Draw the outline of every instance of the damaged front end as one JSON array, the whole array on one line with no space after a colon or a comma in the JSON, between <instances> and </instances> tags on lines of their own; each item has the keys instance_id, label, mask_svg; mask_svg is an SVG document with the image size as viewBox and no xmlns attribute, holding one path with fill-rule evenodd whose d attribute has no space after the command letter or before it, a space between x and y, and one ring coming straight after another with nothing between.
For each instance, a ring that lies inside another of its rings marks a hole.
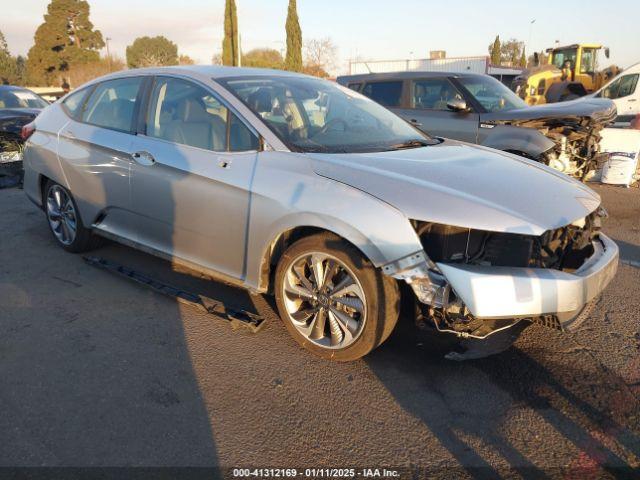
<instances>
[{"instance_id":1,"label":"damaged front end","mask_svg":"<svg viewBox=\"0 0 640 480\"><path fill-rule=\"evenodd\" d=\"M559 330L574 331L582 322L593 298L601 292L614 275L617 267L617 246L600 232L604 210L599 209L586 217L567 226L549 231L540 236L484 231L418 221L412 222L424 249L424 259L418 254L385 267L385 272L405 281L411 286L417 300L418 310L416 321L420 328L433 327L440 332L454 335L466 342L466 353L452 352L450 358L461 359L481 357L507 349L525 327L533 323Z\"/></svg>"},{"instance_id":2,"label":"damaged front end","mask_svg":"<svg viewBox=\"0 0 640 480\"><path fill-rule=\"evenodd\" d=\"M530 155L530 157L564 173L582 180L586 179L590 172L600 169L609 156L601 152L600 143L602 129L614 122L617 115L615 104L609 100L596 98L585 98L572 101L529 107L520 109L489 113L482 116L481 121L501 125L519 127L535 130L553 142L553 146L540 154ZM524 150L525 155L529 152Z\"/></svg>"},{"instance_id":3,"label":"damaged front end","mask_svg":"<svg viewBox=\"0 0 640 480\"><path fill-rule=\"evenodd\" d=\"M609 121L595 121L591 118L555 119L542 119L516 123L517 125L536 129L555 143L555 147L543 154L540 160L547 165L568 175L584 180L590 172L600 170L608 158L607 154L601 152L600 145L601 137L600 132ZM615 117L609 120L613 121Z\"/></svg>"}]
</instances>

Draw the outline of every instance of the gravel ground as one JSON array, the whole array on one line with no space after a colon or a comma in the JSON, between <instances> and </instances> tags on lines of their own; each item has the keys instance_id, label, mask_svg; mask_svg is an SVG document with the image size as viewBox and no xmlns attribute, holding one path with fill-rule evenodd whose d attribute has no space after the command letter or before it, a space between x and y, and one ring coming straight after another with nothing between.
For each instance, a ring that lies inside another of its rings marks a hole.
<instances>
[{"instance_id":1,"label":"gravel ground","mask_svg":"<svg viewBox=\"0 0 640 480\"><path fill-rule=\"evenodd\" d=\"M532 325L509 351L486 359L460 363L445 361L443 345L430 338L419 338L407 320L382 347L363 360L346 364L329 363L310 356L290 339L275 312L273 300L198 277L145 254L111 243L96 253L218 300L242 306L267 317L267 326L257 334L233 330L224 322L84 263L81 258L58 249L47 228L44 217L17 188L0 191L0 466L194 466L224 468L239 467L402 467L403 476L455 478L596 478L631 477L640 464L640 331L638 286L640 282L640 194L636 188L597 187L611 216L604 229L620 244L623 264L580 331L570 336Z\"/></svg>"}]
</instances>

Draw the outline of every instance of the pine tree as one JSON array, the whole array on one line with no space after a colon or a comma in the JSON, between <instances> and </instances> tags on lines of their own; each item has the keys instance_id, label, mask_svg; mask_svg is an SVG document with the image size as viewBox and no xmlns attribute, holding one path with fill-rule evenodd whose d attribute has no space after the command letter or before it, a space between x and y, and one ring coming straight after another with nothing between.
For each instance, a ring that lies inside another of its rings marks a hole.
<instances>
[{"instance_id":1,"label":"pine tree","mask_svg":"<svg viewBox=\"0 0 640 480\"><path fill-rule=\"evenodd\" d=\"M96 30L89 19L90 9L88 2L83 0L51 0L44 18L44 22L37 28L34 39L35 43L28 53L27 68L31 81L40 84L52 84L60 81L64 74L74 65L95 61L99 59L99 50L104 47L104 43L101 32Z\"/></svg>"},{"instance_id":2,"label":"pine tree","mask_svg":"<svg viewBox=\"0 0 640 480\"><path fill-rule=\"evenodd\" d=\"M129 68L141 68L155 66L164 66L179 65L178 46L163 36L150 37L149 36L136 38L133 43L126 48L126 54L127 64Z\"/></svg>"},{"instance_id":3,"label":"pine tree","mask_svg":"<svg viewBox=\"0 0 640 480\"><path fill-rule=\"evenodd\" d=\"M497 35L492 45L491 44L489 49L490 53L490 58L491 64L497 66L501 65L501 45L499 35Z\"/></svg>"},{"instance_id":4,"label":"pine tree","mask_svg":"<svg viewBox=\"0 0 640 480\"><path fill-rule=\"evenodd\" d=\"M297 9L296 0L289 0L288 13L286 22L287 48L284 69L298 72L302 71L303 66L302 57L302 34L297 13Z\"/></svg>"},{"instance_id":5,"label":"pine tree","mask_svg":"<svg viewBox=\"0 0 640 480\"><path fill-rule=\"evenodd\" d=\"M234 66L238 66L240 53L239 46L239 39L237 15L235 0L226 0L224 22L224 32L225 32L222 49L222 61L223 65Z\"/></svg>"},{"instance_id":6,"label":"pine tree","mask_svg":"<svg viewBox=\"0 0 640 480\"><path fill-rule=\"evenodd\" d=\"M527 59L525 49L523 46L520 59L519 64L520 67L525 68L527 65Z\"/></svg>"}]
</instances>

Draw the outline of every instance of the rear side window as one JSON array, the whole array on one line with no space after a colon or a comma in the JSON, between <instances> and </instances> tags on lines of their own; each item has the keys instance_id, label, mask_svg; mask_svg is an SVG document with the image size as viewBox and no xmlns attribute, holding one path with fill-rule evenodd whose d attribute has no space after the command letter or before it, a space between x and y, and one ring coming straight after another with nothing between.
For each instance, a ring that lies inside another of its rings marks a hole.
<instances>
[{"instance_id":1,"label":"rear side window","mask_svg":"<svg viewBox=\"0 0 640 480\"><path fill-rule=\"evenodd\" d=\"M193 83L180 79L158 77L154 83L147 120L147 135L153 137L180 144L218 152L258 150L258 140L254 134L209 91Z\"/></svg>"},{"instance_id":2,"label":"rear side window","mask_svg":"<svg viewBox=\"0 0 640 480\"><path fill-rule=\"evenodd\" d=\"M87 89L83 89L72 93L62 102L63 107L71 117L76 118L78 117L83 104L87 93Z\"/></svg>"},{"instance_id":3,"label":"rear side window","mask_svg":"<svg viewBox=\"0 0 640 480\"><path fill-rule=\"evenodd\" d=\"M391 81L389 82L381 82L369 83L365 85L362 93L383 106L392 107L398 107L401 103L402 89L403 81Z\"/></svg>"},{"instance_id":4,"label":"rear side window","mask_svg":"<svg viewBox=\"0 0 640 480\"><path fill-rule=\"evenodd\" d=\"M141 76L107 81L98 85L92 93L82 114L82 121L93 125L126 132L132 132L135 109L135 102L143 80Z\"/></svg>"}]
</instances>

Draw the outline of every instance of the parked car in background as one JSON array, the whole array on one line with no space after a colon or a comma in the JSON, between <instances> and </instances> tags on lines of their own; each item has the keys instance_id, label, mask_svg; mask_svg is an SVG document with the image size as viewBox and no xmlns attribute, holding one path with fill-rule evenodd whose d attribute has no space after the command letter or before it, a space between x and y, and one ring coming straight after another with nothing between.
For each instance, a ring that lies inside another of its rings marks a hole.
<instances>
[{"instance_id":1,"label":"parked car in background","mask_svg":"<svg viewBox=\"0 0 640 480\"><path fill-rule=\"evenodd\" d=\"M21 133L23 126L33 121L43 108L47 106L48 102L29 90L24 88L14 86L0 85L0 186L11 185L19 183L22 173L22 142Z\"/></svg>"},{"instance_id":2,"label":"parked car in background","mask_svg":"<svg viewBox=\"0 0 640 480\"><path fill-rule=\"evenodd\" d=\"M604 98L612 100L616 106L618 115L614 124L621 126L629 126L632 121L640 112L640 85L638 80L640 76L640 62L624 71L613 79L598 91L591 95L591 97L598 98Z\"/></svg>"},{"instance_id":3,"label":"parked car in background","mask_svg":"<svg viewBox=\"0 0 640 480\"><path fill-rule=\"evenodd\" d=\"M53 237L66 251L81 252L94 247L95 235L114 239L257 292L275 294L278 310L290 334L305 348L325 359L352 360L367 354L387 339L399 318L402 284L408 285L405 299L419 306L415 321L442 333L492 346L481 351L485 354L508 347L532 321L568 331L581 324L583 310L607 285L617 270L618 246L599 231L602 214L599 197L584 185L541 164L520 157L451 140L433 139L366 97L337 84L304 75L272 70L185 66L126 71L95 80L47 108L27 129L29 136L25 151L25 192L44 212Z\"/></svg>"},{"instance_id":4,"label":"parked car in background","mask_svg":"<svg viewBox=\"0 0 640 480\"><path fill-rule=\"evenodd\" d=\"M417 127L432 135L464 141L502 150L532 159L565 173L583 179L589 171L599 167L607 158L599 152L599 132L616 117L615 105L610 101L599 99L583 99L561 103L531 107L505 86L489 75L434 72L400 72L337 77L339 83L363 94L395 112Z\"/></svg>"}]
</instances>

